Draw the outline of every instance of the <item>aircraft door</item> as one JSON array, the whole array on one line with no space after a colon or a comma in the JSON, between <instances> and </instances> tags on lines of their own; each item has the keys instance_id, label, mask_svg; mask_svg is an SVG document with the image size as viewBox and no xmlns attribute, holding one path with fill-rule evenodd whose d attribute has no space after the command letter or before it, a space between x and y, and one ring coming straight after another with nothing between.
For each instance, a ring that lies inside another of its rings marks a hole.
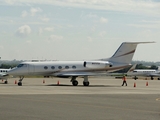
<instances>
[{"instance_id":1,"label":"aircraft door","mask_svg":"<svg viewBox=\"0 0 160 120\"><path fill-rule=\"evenodd\" d=\"M28 73L31 74L32 73L33 74L35 70L35 69L34 65L28 65Z\"/></svg>"}]
</instances>

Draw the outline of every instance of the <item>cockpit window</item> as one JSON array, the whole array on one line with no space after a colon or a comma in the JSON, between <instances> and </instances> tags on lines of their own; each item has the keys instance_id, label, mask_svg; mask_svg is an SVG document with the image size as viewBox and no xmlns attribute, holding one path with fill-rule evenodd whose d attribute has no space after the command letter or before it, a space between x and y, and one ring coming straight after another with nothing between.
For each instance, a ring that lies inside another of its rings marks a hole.
<instances>
[{"instance_id":1,"label":"cockpit window","mask_svg":"<svg viewBox=\"0 0 160 120\"><path fill-rule=\"evenodd\" d=\"M20 64L17 66L18 68L22 67L26 67L28 65L24 64Z\"/></svg>"}]
</instances>

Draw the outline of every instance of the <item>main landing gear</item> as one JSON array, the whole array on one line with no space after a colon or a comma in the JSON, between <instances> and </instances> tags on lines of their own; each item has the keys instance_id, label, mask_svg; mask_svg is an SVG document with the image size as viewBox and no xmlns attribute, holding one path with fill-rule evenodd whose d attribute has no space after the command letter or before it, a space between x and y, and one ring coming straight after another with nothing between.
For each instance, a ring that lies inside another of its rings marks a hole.
<instances>
[{"instance_id":1,"label":"main landing gear","mask_svg":"<svg viewBox=\"0 0 160 120\"><path fill-rule=\"evenodd\" d=\"M88 76L84 76L83 86L84 85L85 86L89 86Z\"/></svg>"},{"instance_id":2,"label":"main landing gear","mask_svg":"<svg viewBox=\"0 0 160 120\"><path fill-rule=\"evenodd\" d=\"M78 85L78 81L76 80L77 76L73 76L71 80L73 86L77 86Z\"/></svg>"},{"instance_id":3,"label":"main landing gear","mask_svg":"<svg viewBox=\"0 0 160 120\"><path fill-rule=\"evenodd\" d=\"M18 81L18 86L22 86L22 81L24 77L25 76L20 76L19 83Z\"/></svg>"},{"instance_id":4,"label":"main landing gear","mask_svg":"<svg viewBox=\"0 0 160 120\"><path fill-rule=\"evenodd\" d=\"M136 76L134 76L133 79L136 80L139 78Z\"/></svg>"},{"instance_id":5,"label":"main landing gear","mask_svg":"<svg viewBox=\"0 0 160 120\"><path fill-rule=\"evenodd\" d=\"M151 80L154 80L154 78L155 77L151 76Z\"/></svg>"},{"instance_id":6,"label":"main landing gear","mask_svg":"<svg viewBox=\"0 0 160 120\"><path fill-rule=\"evenodd\" d=\"M73 76L71 80L73 86L77 86L78 85L78 81L76 80L77 76ZM84 76L83 86L84 85L85 86L89 86L88 76Z\"/></svg>"},{"instance_id":7,"label":"main landing gear","mask_svg":"<svg viewBox=\"0 0 160 120\"><path fill-rule=\"evenodd\" d=\"M4 82L4 84L8 84L7 78Z\"/></svg>"}]
</instances>

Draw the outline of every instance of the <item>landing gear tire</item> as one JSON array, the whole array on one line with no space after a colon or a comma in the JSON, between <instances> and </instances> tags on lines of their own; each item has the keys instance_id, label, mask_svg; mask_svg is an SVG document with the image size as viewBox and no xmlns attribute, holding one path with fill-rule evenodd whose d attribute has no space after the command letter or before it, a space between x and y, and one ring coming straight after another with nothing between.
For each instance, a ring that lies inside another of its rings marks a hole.
<instances>
[{"instance_id":1,"label":"landing gear tire","mask_svg":"<svg viewBox=\"0 0 160 120\"><path fill-rule=\"evenodd\" d=\"M4 84L8 84L8 81L5 81Z\"/></svg>"},{"instance_id":2,"label":"landing gear tire","mask_svg":"<svg viewBox=\"0 0 160 120\"><path fill-rule=\"evenodd\" d=\"M139 78L136 76L135 75L133 79L136 80Z\"/></svg>"},{"instance_id":3,"label":"landing gear tire","mask_svg":"<svg viewBox=\"0 0 160 120\"><path fill-rule=\"evenodd\" d=\"M75 86L79 85L78 84L78 81L74 80L76 81L72 81L72 85Z\"/></svg>"},{"instance_id":4,"label":"landing gear tire","mask_svg":"<svg viewBox=\"0 0 160 120\"><path fill-rule=\"evenodd\" d=\"M157 79L160 80L160 78Z\"/></svg>"},{"instance_id":5,"label":"landing gear tire","mask_svg":"<svg viewBox=\"0 0 160 120\"><path fill-rule=\"evenodd\" d=\"M85 86L89 86L89 82L83 82L84 87Z\"/></svg>"},{"instance_id":6,"label":"landing gear tire","mask_svg":"<svg viewBox=\"0 0 160 120\"><path fill-rule=\"evenodd\" d=\"M151 76L151 80L154 80L153 76L152 78Z\"/></svg>"},{"instance_id":7,"label":"landing gear tire","mask_svg":"<svg viewBox=\"0 0 160 120\"><path fill-rule=\"evenodd\" d=\"M18 82L18 86L22 86L22 82Z\"/></svg>"}]
</instances>

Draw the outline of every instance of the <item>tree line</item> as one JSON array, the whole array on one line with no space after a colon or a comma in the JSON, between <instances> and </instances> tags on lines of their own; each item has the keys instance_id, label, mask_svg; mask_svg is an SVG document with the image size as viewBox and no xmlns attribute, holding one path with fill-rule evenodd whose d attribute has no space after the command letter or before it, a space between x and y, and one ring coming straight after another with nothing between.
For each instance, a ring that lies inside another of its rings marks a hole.
<instances>
[{"instance_id":1,"label":"tree line","mask_svg":"<svg viewBox=\"0 0 160 120\"><path fill-rule=\"evenodd\" d=\"M2 68L7 69L16 67L18 64L1 64L0 66L1 70Z\"/></svg>"}]
</instances>

